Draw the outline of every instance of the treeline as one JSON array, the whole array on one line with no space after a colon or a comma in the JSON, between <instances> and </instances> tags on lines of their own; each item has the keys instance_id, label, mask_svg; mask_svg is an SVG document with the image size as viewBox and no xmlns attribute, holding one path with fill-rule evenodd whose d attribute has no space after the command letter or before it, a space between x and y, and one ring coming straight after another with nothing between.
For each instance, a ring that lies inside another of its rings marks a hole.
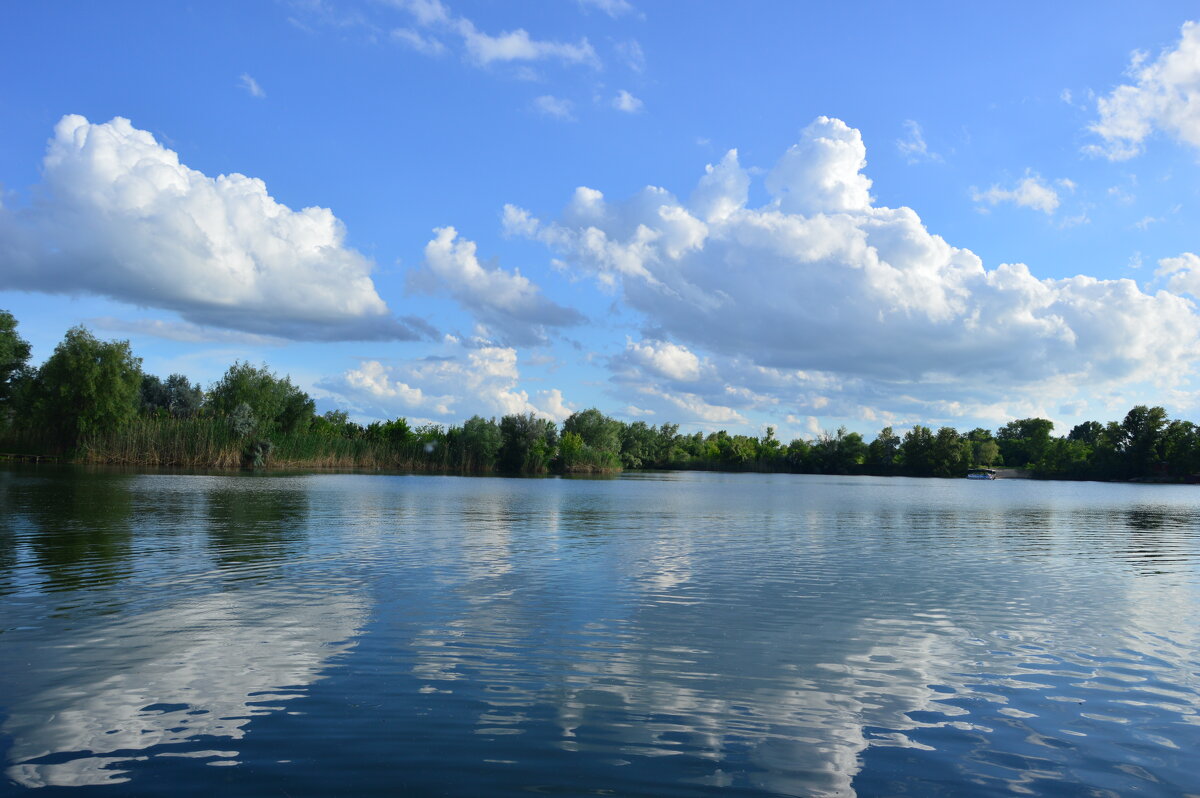
<instances>
[{"instance_id":1,"label":"treeline","mask_svg":"<svg viewBox=\"0 0 1200 798\"><path fill-rule=\"evenodd\" d=\"M1189 480L1200 471L1200 431L1190 422L1169 419L1161 407L1135 406L1121 422L1086 422L1055 438L1050 420L1035 418L1012 421L997 430L914 427L900 436L887 426L871 442L844 429L784 444L770 427L760 438L719 432L682 434L676 424L625 423L592 409L571 414L562 425L524 413L489 419L475 416L458 426L411 425L403 418L363 425L350 420L343 410L316 414L314 401L286 377L280 378L266 367L237 362L206 390L179 373L163 378L143 372L127 341L100 341L82 326L71 329L46 362L36 369L29 365L30 346L18 335L12 315L0 310L0 452L58 454L83 462L217 468L246 466L347 467L477 473L602 473L630 469L692 469L956 477L975 467L1015 467L1045 478L1121 480Z\"/></svg>"}]
</instances>

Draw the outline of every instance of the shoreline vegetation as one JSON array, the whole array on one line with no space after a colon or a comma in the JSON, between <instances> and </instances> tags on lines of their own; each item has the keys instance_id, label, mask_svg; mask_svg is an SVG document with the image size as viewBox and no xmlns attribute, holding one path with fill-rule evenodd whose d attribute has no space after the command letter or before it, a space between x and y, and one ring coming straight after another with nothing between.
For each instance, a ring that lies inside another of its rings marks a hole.
<instances>
[{"instance_id":1,"label":"shoreline vegetation","mask_svg":"<svg viewBox=\"0 0 1200 798\"><path fill-rule=\"evenodd\" d=\"M45 363L35 369L28 364L30 346L16 333L17 321L0 310L0 451L11 457L49 456L66 462L136 466L229 469L248 467L387 470L476 474L612 474L627 469L711 470L861 475L960 477L973 467L1014 469L1033 478L1157 482L1200 482L1200 428L1187 421L1169 419L1163 407L1135 406L1118 422L1083 422L1061 437L1052 436L1053 422L1039 418L1014 420L993 431L977 428L963 434L951 427L915 426L900 436L887 426L870 442L844 428L784 444L769 426L761 437L716 432L681 434L677 424L624 423L593 408L572 414L561 424L529 414L512 414L498 419L475 416L458 425L411 425L403 418L363 425L350 420L344 410L316 414L314 401L286 377L279 378L268 367L236 362L207 391L178 373L163 379L143 372L127 341L100 341L83 327L72 328Z\"/></svg>"}]
</instances>

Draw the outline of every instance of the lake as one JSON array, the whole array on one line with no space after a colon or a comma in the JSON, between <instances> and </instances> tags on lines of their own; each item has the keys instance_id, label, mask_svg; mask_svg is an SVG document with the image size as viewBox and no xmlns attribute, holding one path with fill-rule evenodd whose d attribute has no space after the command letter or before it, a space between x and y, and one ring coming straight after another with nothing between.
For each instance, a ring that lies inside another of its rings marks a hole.
<instances>
[{"instance_id":1,"label":"lake","mask_svg":"<svg viewBox=\"0 0 1200 798\"><path fill-rule=\"evenodd\" d=\"M1200 486L698 473L627 474L613 479L517 479L361 474L153 474L77 468L7 466L0 476L0 794L152 795L297 796L448 795L768 796L1161 795L1200 793Z\"/></svg>"}]
</instances>

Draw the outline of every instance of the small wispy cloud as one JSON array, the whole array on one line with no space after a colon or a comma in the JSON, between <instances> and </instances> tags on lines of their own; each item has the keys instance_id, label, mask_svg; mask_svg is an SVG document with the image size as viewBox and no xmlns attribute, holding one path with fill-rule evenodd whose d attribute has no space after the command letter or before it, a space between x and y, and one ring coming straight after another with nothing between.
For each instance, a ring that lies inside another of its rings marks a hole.
<instances>
[{"instance_id":1,"label":"small wispy cloud","mask_svg":"<svg viewBox=\"0 0 1200 798\"><path fill-rule=\"evenodd\" d=\"M646 64L645 54L639 42L635 38L615 43L614 48L621 61L631 70L639 73L644 71Z\"/></svg>"},{"instance_id":2,"label":"small wispy cloud","mask_svg":"<svg viewBox=\"0 0 1200 798\"><path fill-rule=\"evenodd\" d=\"M496 64L542 61L556 61L567 64L578 64L600 68L600 61L593 46L584 38L577 42L537 39L524 29L518 28L493 35L482 31L467 17L454 15L447 6L437 0L390 0L391 4L407 10L412 16L417 26L460 39L467 58L478 66L487 67ZM439 55L446 48L441 40L409 28L398 28L392 32L393 38L419 52L429 55ZM607 0L618 5L624 0Z\"/></svg>"},{"instance_id":3,"label":"small wispy cloud","mask_svg":"<svg viewBox=\"0 0 1200 798\"><path fill-rule=\"evenodd\" d=\"M243 73L240 77L239 82L242 88L248 92L253 97L262 99L266 97L266 93L255 79L247 73Z\"/></svg>"},{"instance_id":4,"label":"small wispy cloud","mask_svg":"<svg viewBox=\"0 0 1200 798\"><path fill-rule=\"evenodd\" d=\"M578 0L579 5L585 9L592 8L599 10L613 18L617 18L624 15L635 13L637 9L627 0Z\"/></svg>"},{"instance_id":5,"label":"small wispy cloud","mask_svg":"<svg viewBox=\"0 0 1200 798\"><path fill-rule=\"evenodd\" d=\"M534 109L547 116L565 121L576 121L573 112L573 104L568 100L549 95L543 95L534 99L533 103Z\"/></svg>"},{"instance_id":6,"label":"small wispy cloud","mask_svg":"<svg viewBox=\"0 0 1200 798\"><path fill-rule=\"evenodd\" d=\"M972 190L972 197L975 202L982 202L993 206L1003 203L1008 203L1037 210L1049 215L1053 214L1060 204L1059 194L1036 173L1027 172L1026 177L1021 180L1011 189L1006 189L994 184L986 191Z\"/></svg>"},{"instance_id":7,"label":"small wispy cloud","mask_svg":"<svg viewBox=\"0 0 1200 798\"><path fill-rule=\"evenodd\" d=\"M420 33L410 28L396 28L391 31L391 36L393 40L401 43L413 50L425 55L436 56L445 52L446 48L441 41L431 36L424 36Z\"/></svg>"},{"instance_id":8,"label":"small wispy cloud","mask_svg":"<svg viewBox=\"0 0 1200 798\"><path fill-rule=\"evenodd\" d=\"M636 113L642 110L644 104L642 100L636 97L626 90L621 89L612 101L612 106L618 110L627 113Z\"/></svg>"},{"instance_id":9,"label":"small wispy cloud","mask_svg":"<svg viewBox=\"0 0 1200 798\"><path fill-rule=\"evenodd\" d=\"M939 154L930 151L924 138L922 129L919 123L911 119L904 122L904 127L906 131L906 135L896 141L896 145L901 154L905 156L910 164L925 161L941 162L942 158Z\"/></svg>"}]
</instances>

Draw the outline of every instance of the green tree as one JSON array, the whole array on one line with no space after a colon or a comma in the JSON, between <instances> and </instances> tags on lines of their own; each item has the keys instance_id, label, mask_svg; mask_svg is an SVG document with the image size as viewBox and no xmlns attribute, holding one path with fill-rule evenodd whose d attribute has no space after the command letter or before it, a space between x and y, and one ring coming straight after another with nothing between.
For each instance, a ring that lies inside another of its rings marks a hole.
<instances>
[{"instance_id":1,"label":"green tree","mask_svg":"<svg viewBox=\"0 0 1200 798\"><path fill-rule=\"evenodd\" d=\"M306 428L315 411L315 404L309 396L293 384L288 377L279 378L265 366L255 367L248 363L235 362L220 380L211 386L207 399L209 409L216 415L231 416L240 403L247 403L260 427L258 431L262 433L278 432L289 433Z\"/></svg>"},{"instance_id":2,"label":"green tree","mask_svg":"<svg viewBox=\"0 0 1200 798\"><path fill-rule=\"evenodd\" d=\"M619 455L621 448L621 435L623 426L621 422L606 416L594 407L586 410L574 413L565 420L562 429L563 433L571 432L578 434L586 445L595 451Z\"/></svg>"},{"instance_id":3,"label":"green tree","mask_svg":"<svg viewBox=\"0 0 1200 798\"><path fill-rule=\"evenodd\" d=\"M201 409L204 399L204 394L199 384L191 384L186 376L178 373L170 374L165 383L168 399L168 408L171 414L178 418L189 418L195 416Z\"/></svg>"},{"instance_id":4,"label":"green tree","mask_svg":"<svg viewBox=\"0 0 1200 798\"><path fill-rule=\"evenodd\" d=\"M463 465L467 470L482 471L491 471L495 466L495 462L502 443L500 428L494 419L485 419L476 415L463 424L462 433Z\"/></svg>"},{"instance_id":5,"label":"green tree","mask_svg":"<svg viewBox=\"0 0 1200 798\"><path fill-rule=\"evenodd\" d=\"M1200 442L1196 426L1189 421L1173 420L1167 425L1162 434L1162 443L1163 459L1167 462L1170 473L1176 476L1184 476L1193 474L1200 470Z\"/></svg>"},{"instance_id":6,"label":"green tree","mask_svg":"<svg viewBox=\"0 0 1200 798\"><path fill-rule=\"evenodd\" d=\"M9 401L12 396L15 385L25 373L31 350L29 344L16 332L17 320L8 311L0 311L0 406Z\"/></svg>"},{"instance_id":7,"label":"green tree","mask_svg":"<svg viewBox=\"0 0 1200 798\"><path fill-rule=\"evenodd\" d=\"M1015 467L1022 467L1029 463L1035 463L1040 459L1045 448L1050 443L1050 434L1054 425L1052 421L1040 418L1027 418L1009 422L998 431L996 436L1004 464Z\"/></svg>"},{"instance_id":8,"label":"green tree","mask_svg":"<svg viewBox=\"0 0 1200 798\"><path fill-rule=\"evenodd\" d=\"M933 451L934 439L932 431L927 427L920 425L915 426L905 434L901 447L900 458L905 472L914 476L932 476L934 468L934 462Z\"/></svg>"},{"instance_id":9,"label":"green tree","mask_svg":"<svg viewBox=\"0 0 1200 798\"><path fill-rule=\"evenodd\" d=\"M900 437L895 435L892 427L888 426L883 428L875 439L868 446L865 463L872 472L882 475L890 475L894 472L899 454L901 441Z\"/></svg>"},{"instance_id":10,"label":"green tree","mask_svg":"<svg viewBox=\"0 0 1200 798\"><path fill-rule=\"evenodd\" d=\"M169 412L170 394L167 387L160 378L154 375L143 374L140 390L140 401L142 410L152 414L158 411Z\"/></svg>"},{"instance_id":11,"label":"green tree","mask_svg":"<svg viewBox=\"0 0 1200 798\"><path fill-rule=\"evenodd\" d=\"M620 454L622 466L626 468L639 468L656 464L656 445L659 432L642 421L636 421L630 424L624 425L621 434L621 450Z\"/></svg>"},{"instance_id":12,"label":"green tree","mask_svg":"<svg viewBox=\"0 0 1200 798\"><path fill-rule=\"evenodd\" d=\"M83 436L108 433L118 429L135 417L139 407L142 379L141 360L133 356L128 341L99 341L83 326L71 328L50 357L36 373L31 388L34 420L49 429L55 430L67 444L76 443Z\"/></svg>"},{"instance_id":13,"label":"green tree","mask_svg":"<svg viewBox=\"0 0 1200 798\"><path fill-rule=\"evenodd\" d=\"M1122 452L1130 476L1146 476L1164 459L1161 447L1163 431L1167 422L1167 416L1163 407L1148 407L1144 405L1138 405L1128 411L1119 428L1117 442L1118 450Z\"/></svg>"},{"instance_id":14,"label":"green tree","mask_svg":"<svg viewBox=\"0 0 1200 798\"><path fill-rule=\"evenodd\" d=\"M557 449L557 428L554 422L536 417L531 413L504 416L500 423L501 443L497 464L500 470L512 473L544 473Z\"/></svg>"},{"instance_id":15,"label":"green tree","mask_svg":"<svg viewBox=\"0 0 1200 798\"><path fill-rule=\"evenodd\" d=\"M792 440L788 445L785 456L785 461L789 469L794 472L805 473L812 471L812 448L809 442L798 438Z\"/></svg>"},{"instance_id":16,"label":"green tree","mask_svg":"<svg viewBox=\"0 0 1200 798\"><path fill-rule=\"evenodd\" d=\"M1069 440L1081 442L1094 449L1099 443L1100 437L1104 430L1104 426L1098 422L1094 421L1086 421L1074 426L1067 436Z\"/></svg>"},{"instance_id":17,"label":"green tree","mask_svg":"<svg viewBox=\"0 0 1200 798\"><path fill-rule=\"evenodd\" d=\"M934 436L931 454L933 476L944 477L959 476L964 473L968 465L970 447L969 442L964 440L953 427L941 427Z\"/></svg>"}]
</instances>

